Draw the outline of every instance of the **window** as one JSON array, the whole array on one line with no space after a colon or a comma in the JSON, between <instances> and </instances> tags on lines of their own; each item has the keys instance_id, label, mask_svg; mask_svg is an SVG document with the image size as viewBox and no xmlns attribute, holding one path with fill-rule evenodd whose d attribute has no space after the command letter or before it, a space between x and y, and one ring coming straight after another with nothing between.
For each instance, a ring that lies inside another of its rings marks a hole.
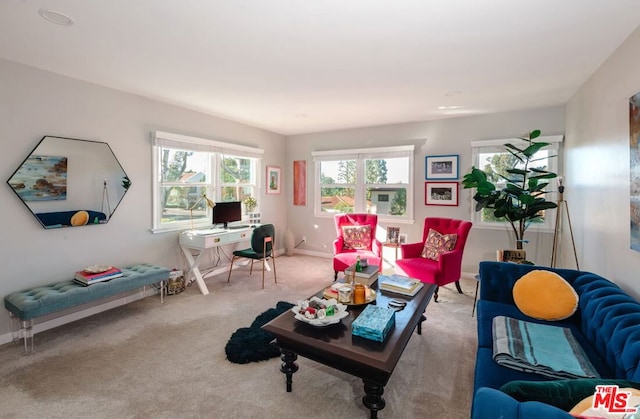
<instances>
[{"instance_id":1,"label":"window","mask_svg":"<svg viewBox=\"0 0 640 419\"><path fill-rule=\"evenodd\" d=\"M516 162L515 157L508 152L504 145L510 143L517 146L524 141L517 139L504 139L500 140L471 141L473 165L487 173L489 180L499 188L503 188L507 182L498 175L507 175L506 170L513 167ZM550 143L551 144L534 154L535 166L558 174L561 161L562 143L563 135L557 136L545 136L539 137L533 141ZM471 209L473 225L491 228L502 227L508 222L503 219L495 219L492 209L485 209L476 212L473 200ZM528 228L532 230L553 230L554 217L547 217L543 216ZM551 180L545 200L556 201L556 180Z\"/></svg>"},{"instance_id":2,"label":"window","mask_svg":"<svg viewBox=\"0 0 640 419\"><path fill-rule=\"evenodd\" d=\"M315 213L320 216L331 216L337 213L355 212L377 214L381 220L413 220L413 154L414 146L399 146L367 149L324 151L313 152L316 176Z\"/></svg>"},{"instance_id":3,"label":"window","mask_svg":"<svg viewBox=\"0 0 640 419\"><path fill-rule=\"evenodd\" d=\"M154 173L153 198L154 205L153 218L153 231L168 231L182 229L210 226L212 213L203 195L215 202L232 201L241 201L248 196L258 197L260 192L258 174L263 150L233 144L162 132L155 132L153 140L153 169Z\"/></svg>"}]
</instances>

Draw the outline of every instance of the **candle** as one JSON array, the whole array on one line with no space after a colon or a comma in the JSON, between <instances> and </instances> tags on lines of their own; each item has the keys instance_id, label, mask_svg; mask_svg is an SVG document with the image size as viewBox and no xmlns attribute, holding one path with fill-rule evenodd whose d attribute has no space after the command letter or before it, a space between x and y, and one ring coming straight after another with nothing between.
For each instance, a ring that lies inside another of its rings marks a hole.
<instances>
[{"instance_id":1,"label":"candle","mask_svg":"<svg viewBox=\"0 0 640 419\"><path fill-rule=\"evenodd\" d=\"M365 297L365 288L363 284L356 284L354 290L353 304L364 304L366 300Z\"/></svg>"}]
</instances>

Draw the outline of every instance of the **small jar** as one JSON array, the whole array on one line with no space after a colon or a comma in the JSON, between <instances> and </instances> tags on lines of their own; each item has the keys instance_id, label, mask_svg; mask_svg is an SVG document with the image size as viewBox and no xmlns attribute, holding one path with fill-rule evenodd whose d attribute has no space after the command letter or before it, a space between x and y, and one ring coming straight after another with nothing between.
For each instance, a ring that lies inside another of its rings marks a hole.
<instances>
[{"instance_id":1,"label":"small jar","mask_svg":"<svg viewBox=\"0 0 640 419\"><path fill-rule=\"evenodd\" d=\"M341 303L345 303L347 304L351 302L352 292L352 290L350 286L344 286L338 289L338 301Z\"/></svg>"},{"instance_id":2,"label":"small jar","mask_svg":"<svg viewBox=\"0 0 640 419\"><path fill-rule=\"evenodd\" d=\"M356 284L354 288L354 292L353 301L354 304L364 304L366 300L365 293L365 286L362 284Z\"/></svg>"}]
</instances>

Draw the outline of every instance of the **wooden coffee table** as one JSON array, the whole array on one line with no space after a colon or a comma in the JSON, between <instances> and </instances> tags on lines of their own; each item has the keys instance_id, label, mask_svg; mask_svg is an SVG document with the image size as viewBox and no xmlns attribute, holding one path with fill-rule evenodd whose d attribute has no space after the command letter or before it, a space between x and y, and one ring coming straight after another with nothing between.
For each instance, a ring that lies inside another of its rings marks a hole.
<instances>
[{"instance_id":1,"label":"wooden coffee table","mask_svg":"<svg viewBox=\"0 0 640 419\"><path fill-rule=\"evenodd\" d=\"M377 291L376 301L372 303L385 308L391 299L407 301L407 305L403 310L396 312L395 325L383 343L351 335L351 324L366 306L350 306L348 316L339 323L324 327L315 327L294 319L294 313L289 310L262 327L276 336L276 343L280 347L282 363L280 371L286 375L286 392L292 392L292 375L299 369L295 361L299 355L363 379L365 395L362 399L364 406L370 410L370 418L377 418L377 412L385 407L385 401L383 397L384 389L408 342L416 328L421 334L421 325L425 318L423 314L436 288L434 284L427 284L413 297L405 297L400 295L377 290L377 282L371 286ZM316 296L322 298L322 290Z\"/></svg>"}]
</instances>

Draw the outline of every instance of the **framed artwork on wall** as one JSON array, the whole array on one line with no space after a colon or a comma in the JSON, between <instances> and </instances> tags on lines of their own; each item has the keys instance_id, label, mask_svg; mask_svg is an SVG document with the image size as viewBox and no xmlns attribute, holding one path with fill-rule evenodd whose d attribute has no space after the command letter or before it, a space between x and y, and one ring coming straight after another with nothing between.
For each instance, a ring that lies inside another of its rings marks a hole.
<instances>
[{"instance_id":1,"label":"framed artwork on wall","mask_svg":"<svg viewBox=\"0 0 640 419\"><path fill-rule=\"evenodd\" d=\"M266 194L281 194L281 168L276 166L267 166L266 169L267 173L266 180Z\"/></svg>"},{"instance_id":2,"label":"framed artwork on wall","mask_svg":"<svg viewBox=\"0 0 640 419\"><path fill-rule=\"evenodd\" d=\"M459 178L459 170L458 165L459 159L459 155L441 155L437 156L425 156L425 180L429 180L433 179L438 180L454 180Z\"/></svg>"},{"instance_id":3,"label":"framed artwork on wall","mask_svg":"<svg viewBox=\"0 0 640 419\"><path fill-rule=\"evenodd\" d=\"M293 205L304 206L306 205L306 160L298 160L293 162Z\"/></svg>"},{"instance_id":4,"label":"framed artwork on wall","mask_svg":"<svg viewBox=\"0 0 640 419\"><path fill-rule=\"evenodd\" d=\"M425 205L458 206L458 182L425 182Z\"/></svg>"}]
</instances>

